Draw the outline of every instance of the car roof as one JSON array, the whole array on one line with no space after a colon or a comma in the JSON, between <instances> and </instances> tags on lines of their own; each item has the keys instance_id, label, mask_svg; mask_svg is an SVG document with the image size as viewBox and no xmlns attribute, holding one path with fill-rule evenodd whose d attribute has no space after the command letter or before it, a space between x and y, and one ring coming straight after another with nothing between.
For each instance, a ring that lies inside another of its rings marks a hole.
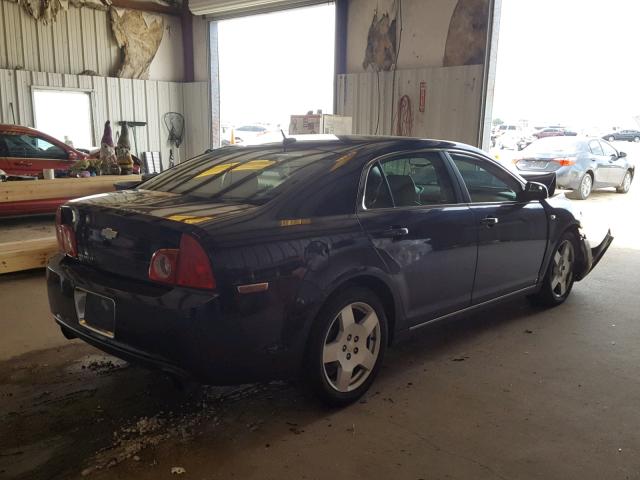
<instances>
[{"instance_id":1,"label":"car roof","mask_svg":"<svg viewBox=\"0 0 640 480\"><path fill-rule=\"evenodd\" d=\"M0 133L6 132L24 134L36 134L40 137L44 139L54 143L63 148L69 151L74 151L77 153L81 153L74 147L65 144L62 140L30 127L12 124L0 124Z\"/></svg>"},{"instance_id":2,"label":"car roof","mask_svg":"<svg viewBox=\"0 0 640 480\"><path fill-rule=\"evenodd\" d=\"M355 148L366 146L374 149L378 146L380 150L391 148L400 149L417 149L440 148L466 150L487 157L487 153L471 145L458 142L436 139L427 139L412 137L388 136L342 135L294 135L286 138L296 140L292 142L287 142L286 149L290 151L317 148L328 150L333 149L339 150L351 146ZM271 148L283 146L283 142L271 142L251 145L240 145L225 147L223 148L241 148L252 149Z\"/></svg>"},{"instance_id":3,"label":"car roof","mask_svg":"<svg viewBox=\"0 0 640 480\"><path fill-rule=\"evenodd\" d=\"M37 130L30 127L12 124L0 124L0 132L4 131L28 133L34 133L43 134L43 132Z\"/></svg>"}]
</instances>

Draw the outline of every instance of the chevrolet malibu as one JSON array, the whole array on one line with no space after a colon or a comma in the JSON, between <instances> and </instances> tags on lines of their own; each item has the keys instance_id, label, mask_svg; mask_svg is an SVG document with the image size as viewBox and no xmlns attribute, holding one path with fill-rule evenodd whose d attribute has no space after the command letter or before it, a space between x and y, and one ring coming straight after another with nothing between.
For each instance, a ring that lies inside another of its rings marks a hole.
<instances>
[{"instance_id":1,"label":"chevrolet malibu","mask_svg":"<svg viewBox=\"0 0 640 480\"><path fill-rule=\"evenodd\" d=\"M554 175L538 175L536 183L511 172L473 147L444 141L374 137L339 137L332 140L294 141L250 147L227 147L192 159L130 190L88 197L69 202L58 211L57 232L62 252L51 260L46 271L51 312L67 338L78 338L121 358L208 383L225 384L303 376L324 402L342 406L359 398L372 384L388 347L418 328L521 296L548 307L565 302L575 281L582 280L600 259L613 239L610 234L592 249L564 196L548 197Z\"/></svg>"}]
</instances>

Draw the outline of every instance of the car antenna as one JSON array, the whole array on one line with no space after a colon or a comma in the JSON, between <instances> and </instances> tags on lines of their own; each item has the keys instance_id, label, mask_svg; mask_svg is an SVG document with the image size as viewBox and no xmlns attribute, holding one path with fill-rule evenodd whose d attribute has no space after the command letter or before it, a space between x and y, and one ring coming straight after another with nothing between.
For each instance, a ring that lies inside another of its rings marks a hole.
<instances>
[{"instance_id":1,"label":"car antenna","mask_svg":"<svg viewBox=\"0 0 640 480\"><path fill-rule=\"evenodd\" d=\"M286 152L287 145L288 145L292 144L296 142L296 139L292 137L287 137L283 130L281 128L281 132L283 139L283 151Z\"/></svg>"}]
</instances>

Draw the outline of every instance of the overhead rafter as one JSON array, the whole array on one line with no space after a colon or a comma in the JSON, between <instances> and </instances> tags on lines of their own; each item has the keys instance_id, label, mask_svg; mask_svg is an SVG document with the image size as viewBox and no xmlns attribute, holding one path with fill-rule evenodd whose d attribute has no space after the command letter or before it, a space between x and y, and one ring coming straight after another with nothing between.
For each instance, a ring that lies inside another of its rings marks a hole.
<instances>
[{"instance_id":1,"label":"overhead rafter","mask_svg":"<svg viewBox=\"0 0 640 480\"><path fill-rule=\"evenodd\" d=\"M180 7L176 6L165 5L151 1L125 0L111 0L111 5L115 7L144 11L144 12L155 13L170 15L179 17L182 16L182 11Z\"/></svg>"}]
</instances>

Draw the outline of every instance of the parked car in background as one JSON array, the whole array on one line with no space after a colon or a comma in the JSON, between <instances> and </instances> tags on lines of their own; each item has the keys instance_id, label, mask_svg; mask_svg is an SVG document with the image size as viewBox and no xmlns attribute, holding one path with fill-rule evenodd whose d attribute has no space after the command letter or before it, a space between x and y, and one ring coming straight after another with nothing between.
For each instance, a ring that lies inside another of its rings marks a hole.
<instances>
[{"instance_id":1,"label":"parked car in background","mask_svg":"<svg viewBox=\"0 0 640 480\"><path fill-rule=\"evenodd\" d=\"M575 137L554 137L537 140L521 151L521 155L513 161L519 172L555 172L558 186L562 188L572 190L570 197L582 200L586 199L594 188L613 187L620 193L628 193L634 176L635 167L628 159L625 153L617 150L607 142L597 138Z\"/></svg>"},{"instance_id":2,"label":"parked car in background","mask_svg":"<svg viewBox=\"0 0 640 480\"><path fill-rule=\"evenodd\" d=\"M37 130L23 126L0 124L0 170L3 170L8 177L14 176L21 177L43 177L43 169L53 169L60 172L67 172L75 162L86 157L85 154L46 134Z\"/></svg>"},{"instance_id":3,"label":"parked car in background","mask_svg":"<svg viewBox=\"0 0 640 480\"><path fill-rule=\"evenodd\" d=\"M268 130L265 126L257 125L244 125L234 130L235 143L251 143L259 137L266 134Z\"/></svg>"},{"instance_id":4,"label":"parked car in background","mask_svg":"<svg viewBox=\"0 0 640 480\"><path fill-rule=\"evenodd\" d=\"M533 133L532 136L539 139L542 138L560 136L576 136L578 132L576 132L559 127L552 127L550 128L544 128Z\"/></svg>"},{"instance_id":5,"label":"parked car in background","mask_svg":"<svg viewBox=\"0 0 640 480\"><path fill-rule=\"evenodd\" d=\"M340 137L328 140L278 142L255 147L224 147L181 164L130 190L73 200L58 210L57 230L62 253L51 259L46 272L50 309L66 338L79 338L116 356L210 383L227 384L303 376L325 402L336 406L354 402L366 392L379 371L387 346L420 327L520 296L529 296L538 304L555 307L567 299L575 282L585 278L613 241L610 235L592 249L570 202L561 196L549 198L546 185L526 181L473 147L445 141L375 137Z\"/></svg>"},{"instance_id":6,"label":"parked car in background","mask_svg":"<svg viewBox=\"0 0 640 480\"><path fill-rule=\"evenodd\" d=\"M616 140L623 141L632 141L637 143L640 142L640 131L636 130L620 130L613 132L603 136L602 138L611 142Z\"/></svg>"}]
</instances>

